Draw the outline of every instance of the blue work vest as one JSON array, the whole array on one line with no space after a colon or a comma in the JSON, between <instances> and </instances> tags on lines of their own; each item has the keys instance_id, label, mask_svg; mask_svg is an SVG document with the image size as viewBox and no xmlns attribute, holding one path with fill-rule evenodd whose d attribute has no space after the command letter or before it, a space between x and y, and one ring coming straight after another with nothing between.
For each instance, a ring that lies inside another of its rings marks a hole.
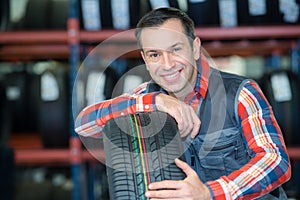
<instances>
[{"instance_id":1,"label":"blue work vest","mask_svg":"<svg viewBox=\"0 0 300 200\"><path fill-rule=\"evenodd\" d=\"M245 82L250 80L240 76L219 71L215 69L211 68L210 71L208 90L204 99L201 99L197 112L201 121L201 125L199 133L192 142L188 137L184 142L186 162L195 170L202 181L206 182L210 180L216 180L222 176L226 176L242 167L255 155L246 147L238 114L237 107L239 94ZM280 187L258 199L287 199L285 193L281 187ZM148 86L148 92L159 91L159 86L153 83Z\"/></svg>"}]
</instances>

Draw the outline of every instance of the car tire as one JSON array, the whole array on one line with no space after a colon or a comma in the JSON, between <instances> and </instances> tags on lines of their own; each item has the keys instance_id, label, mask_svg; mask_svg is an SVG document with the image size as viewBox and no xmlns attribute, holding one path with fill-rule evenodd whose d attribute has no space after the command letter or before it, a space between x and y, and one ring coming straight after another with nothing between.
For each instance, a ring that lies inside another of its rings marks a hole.
<instances>
[{"instance_id":1,"label":"car tire","mask_svg":"<svg viewBox=\"0 0 300 200\"><path fill-rule=\"evenodd\" d=\"M147 199L144 195L148 188L149 183L165 180L181 180L185 178L185 174L174 163L174 158L179 158L185 160L183 152L183 148L175 120L166 113L158 112L152 112L148 113L141 113L132 115L128 115L116 118L109 121L104 128L104 134L103 138L109 188L110 199L118 200L119 199Z\"/></svg>"}]
</instances>

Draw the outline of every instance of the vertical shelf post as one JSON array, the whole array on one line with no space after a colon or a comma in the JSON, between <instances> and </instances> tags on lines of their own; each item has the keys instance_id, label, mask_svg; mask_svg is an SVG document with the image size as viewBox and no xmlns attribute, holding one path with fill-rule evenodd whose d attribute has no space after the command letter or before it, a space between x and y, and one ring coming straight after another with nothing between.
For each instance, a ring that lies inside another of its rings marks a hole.
<instances>
[{"instance_id":1,"label":"vertical shelf post","mask_svg":"<svg viewBox=\"0 0 300 200\"><path fill-rule=\"evenodd\" d=\"M79 64L80 53L79 52L79 35L80 27L79 29L78 8L78 0L70 0L69 11L69 16L67 24L68 36L68 40L70 51L69 64L70 62L69 83L69 94L70 100L69 104L70 132L70 152L71 172L73 183L72 200L81 200L81 188L80 182L81 172L80 168L81 162L81 144L80 140L78 136L74 130L74 122L73 113L74 105L76 108L76 102L72 102L77 99L71 97L75 94L72 93L77 91L75 89L73 92L73 86L75 82L77 72Z\"/></svg>"},{"instance_id":2,"label":"vertical shelf post","mask_svg":"<svg viewBox=\"0 0 300 200\"><path fill-rule=\"evenodd\" d=\"M297 75L299 83L300 81L300 37L294 44L291 50L291 66L293 73L295 73Z\"/></svg>"}]
</instances>

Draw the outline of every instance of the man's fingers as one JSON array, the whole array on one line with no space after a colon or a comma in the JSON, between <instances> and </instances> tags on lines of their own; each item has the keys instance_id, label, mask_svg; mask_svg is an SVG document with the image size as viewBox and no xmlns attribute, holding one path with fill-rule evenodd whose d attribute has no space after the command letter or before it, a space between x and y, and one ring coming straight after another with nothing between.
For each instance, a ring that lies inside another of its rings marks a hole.
<instances>
[{"instance_id":1,"label":"man's fingers","mask_svg":"<svg viewBox=\"0 0 300 200\"><path fill-rule=\"evenodd\" d=\"M165 181L155 182L154 182L149 185L149 189L151 190L166 189L176 189L180 188L180 185L177 183L180 181L168 180L163 180Z\"/></svg>"},{"instance_id":2,"label":"man's fingers","mask_svg":"<svg viewBox=\"0 0 300 200\"><path fill-rule=\"evenodd\" d=\"M172 116L176 121L178 125L178 129L182 138L186 137L186 136L190 135L191 138L195 138L195 137L198 133L200 125L200 121L199 118L191 106L186 104L185 103L178 100L173 97L164 94L160 94L156 96L156 105L159 111L165 112Z\"/></svg>"},{"instance_id":3,"label":"man's fingers","mask_svg":"<svg viewBox=\"0 0 300 200\"><path fill-rule=\"evenodd\" d=\"M163 198L172 199L172 197L178 197L184 194L180 193L178 193L183 187L186 187L186 183L182 181L167 180L163 180L165 181L155 182L151 183L148 188L150 189L145 193L146 197L153 199L154 198ZM177 192L178 194L176 194Z\"/></svg>"},{"instance_id":4,"label":"man's fingers","mask_svg":"<svg viewBox=\"0 0 300 200\"><path fill-rule=\"evenodd\" d=\"M178 123L178 127L180 132L180 136L183 138L189 135L193 139L198 134L200 126L200 120L196 113L194 111L192 107L185 105L181 115L183 118L182 125Z\"/></svg>"},{"instance_id":5,"label":"man's fingers","mask_svg":"<svg viewBox=\"0 0 300 200\"><path fill-rule=\"evenodd\" d=\"M146 197L152 199L150 200L157 199L174 199L171 197L178 196L179 196L179 194L175 194L175 193L179 193L175 190L149 190L151 191L147 191L145 194Z\"/></svg>"},{"instance_id":6,"label":"man's fingers","mask_svg":"<svg viewBox=\"0 0 300 200\"><path fill-rule=\"evenodd\" d=\"M191 137L192 139L196 137L199 132L200 127L201 123L201 122L198 116L194 113L193 124L193 129L191 133Z\"/></svg>"},{"instance_id":7,"label":"man's fingers","mask_svg":"<svg viewBox=\"0 0 300 200\"><path fill-rule=\"evenodd\" d=\"M176 158L175 160L175 164L181 169L182 169L183 172L188 176L194 175L195 173L195 172L187 163L180 160L181 159Z\"/></svg>"}]
</instances>

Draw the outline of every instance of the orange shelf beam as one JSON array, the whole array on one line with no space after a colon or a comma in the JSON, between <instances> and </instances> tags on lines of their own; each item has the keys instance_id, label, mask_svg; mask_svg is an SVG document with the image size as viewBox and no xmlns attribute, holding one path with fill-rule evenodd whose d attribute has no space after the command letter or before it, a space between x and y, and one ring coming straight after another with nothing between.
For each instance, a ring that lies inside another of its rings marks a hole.
<instances>
[{"instance_id":1,"label":"orange shelf beam","mask_svg":"<svg viewBox=\"0 0 300 200\"><path fill-rule=\"evenodd\" d=\"M71 151L75 149L73 149L70 144L70 148L44 148L40 137L39 133L34 133L28 132L30 133L12 133L8 143L14 150L15 156L15 160L16 164L21 165L70 165L74 161L74 152ZM104 152L102 149L92 150L81 149L81 143L79 140L79 146L75 148L81 152L76 153L75 156L79 156L75 159L81 161L86 161L99 162L99 160L104 161ZM72 140L69 141L72 142Z\"/></svg>"},{"instance_id":2,"label":"orange shelf beam","mask_svg":"<svg viewBox=\"0 0 300 200\"><path fill-rule=\"evenodd\" d=\"M6 44L4 45L11 44L45 44L62 43L66 43L67 45L68 39L68 32L63 30L61 31L48 31L44 30L46 31L14 31L0 32L0 44Z\"/></svg>"},{"instance_id":3,"label":"orange shelf beam","mask_svg":"<svg viewBox=\"0 0 300 200\"><path fill-rule=\"evenodd\" d=\"M282 25L278 26L251 26L227 28L213 27L195 28L195 35L200 37L203 41L208 40L240 40L247 39L245 40L256 39L271 39L278 38L276 39L299 38L300 36L300 26L286 25ZM104 30L100 31L80 31L80 41L85 42L97 42L102 41L110 37L117 36L113 38L117 41L135 42L135 37L133 31L123 31L123 35L118 33L122 32L122 31L116 30Z\"/></svg>"},{"instance_id":4,"label":"orange shelf beam","mask_svg":"<svg viewBox=\"0 0 300 200\"><path fill-rule=\"evenodd\" d=\"M69 149L15 149L15 161L17 165L68 165L72 164L71 159L71 153ZM97 159L88 151L83 149L80 153L80 160L82 161L97 162L101 162L98 159L104 160L104 151L100 149L97 153Z\"/></svg>"},{"instance_id":5,"label":"orange shelf beam","mask_svg":"<svg viewBox=\"0 0 300 200\"><path fill-rule=\"evenodd\" d=\"M204 40L235 40L248 39L246 40L253 39L267 39L276 38L280 39L289 38L299 38L300 36L300 26L296 25L271 25L273 26L267 25L269 26L243 26L228 28L213 27L207 28L196 28L195 30L195 34Z\"/></svg>"},{"instance_id":6,"label":"orange shelf beam","mask_svg":"<svg viewBox=\"0 0 300 200\"><path fill-rule=\"evenodd\" d=\"M38 134L28 133L30 134L12 134L13 137L10 139L9 144L14 148L15 154L15 160L17 165L68 165L72 164L72 154L71 149L66 148L64 149L44 149ZM82 149L78 154L79 157L77 159L81 161L98 162L104 162L105 158L104 151L103 149L99 149L91 151L91 150ZM300 147L289 147L288 152L291 160L300 160Z\"/></svg>"},{"instance_id":7,"label":"orange shelf beam","mask_svg":"<svg viewBox=\"0 0 300 200\"><path fill-rule=\"evenodd\" d=\"M71 159L70 161L71 156L70 151L69 149L15 149L15 160L18 165L42 165L40 164L49 165L53 164L60 165L70 165L71 163ZM90 152L86 150L82 150L80 159L83 161L96 162L100 162L99 160L103 161L105 160L104 151L102 150L97 151L97 158L94 157ZM288 148L288 152L291 160L299 160L300 158L300 147L291 147L293 148Z\"/></svg>"},{"instance_id":8,"label":"orange shelf beam","mask_svg":"<svg viewBox=\"0 0 300 200\"><path fill-rule=\"evenodd\" d=\"M281 53L287 53L292 47L296 45L296 40L300 38L300 26L286 25L279 26L257 26L245 27L223 28L217 27L195 28L196 35L201 37L204 48L208 51L211 56L239 55L244 56L256 54L260 54L264 55L272 53L275 51ZM70 53L68 41L70 37L67 31L14 31L10 32L0 32L0 60L29 60L52 59L67 59ZM127 45L136 45L136 40L133 31L109 30L103 30L99 31L79 31L79 39L81 43L92 43L97 44L109 38L109 41ZM136 58L138 54L132 53L128 56ZM254 39L260 39L256 42ZM115 48L118 49L117 45Z\"/></svg>"},{"instance_id":9,"label":"orange shelf beam","mask_svg":"<svg viewBox=\"0 0 300 200\"><path fill-rule=\"evenodd\" d=\"M23 60L35 60L40 59L38 60L45 59L67 59L69 56L69 46L66 44L53 44L45 45L39 44L37 45L9 45L1 47L0 48L0 59L7 60L16 60L20 59Z\"/></svg>"},{"instance_id":10,"label":"orange shelf beam","mask_svg":"<svg viewBox=\"0 0 300 200\"><path fill-rule=\"evenodd\" d=\"M272 26L242 26L229 28L211 27L195 28L195 34L200 37L204 40L224 40L259 39L282 38L280 39L289 38L300 38L300 26L294 25L276 25ZM0 32L0 44L31 44L64 43L68 44L68 32L63 30L61 31L48 31L14 31ZM135 38L133 32L134 31L111 30L89 31L83 30L79 32L80 42L100 42L108 38L116 35L122 32L125 33L115 38L117 38L126 42L134 42Z\"/></svg>"},{"instance_id":11,"label":"orange shelf beam","mask_svg":"<svg viewBox=\"0 0 300 200\"><path fill-rule=\"evenodd\" d=\"M15 160L18 165L39 165L43 164L47 165L56 164L71 165L72 161L71 149L66 148L64 149L45 149L42 144L38 133L12 133L9 141L9 145L13 147L15 152ZM105 160L104 150L100 148L96 150L91 150L81 149L78 155L79 157L78 159L82 161L99 162ZM291 160L300 160L300 147L288 147L288 152Z\"/></svg>"}]
</instances>

